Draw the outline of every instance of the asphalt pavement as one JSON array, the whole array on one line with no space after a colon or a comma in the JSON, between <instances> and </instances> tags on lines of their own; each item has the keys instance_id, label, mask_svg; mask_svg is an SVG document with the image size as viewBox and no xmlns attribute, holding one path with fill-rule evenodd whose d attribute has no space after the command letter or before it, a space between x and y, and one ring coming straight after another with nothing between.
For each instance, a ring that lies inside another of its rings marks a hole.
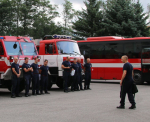
<instances>
[{"instance_id":1,"label":"asphalt pavement","mask_svg":"<svg viewBox=\"0 0 150 122\"><path fill-rule=\"evenodd\" d=\"M130 104L126 96L126 108L122 110L115 109L119 104L120 99L119 96L120 88L119 84L107 83L91 83L91 90L73 92L65 93L54 85L50 93L52 94L35 96L16 98L14 99L10 98L10 92L6 89L0 89L0 122L150 122L150 85L139 85L138 87L139 91L136 95L135 99L138 107L134 110L129 110ZM24 90L21 94L24 95Z\"/></svg>"}]
</instances>

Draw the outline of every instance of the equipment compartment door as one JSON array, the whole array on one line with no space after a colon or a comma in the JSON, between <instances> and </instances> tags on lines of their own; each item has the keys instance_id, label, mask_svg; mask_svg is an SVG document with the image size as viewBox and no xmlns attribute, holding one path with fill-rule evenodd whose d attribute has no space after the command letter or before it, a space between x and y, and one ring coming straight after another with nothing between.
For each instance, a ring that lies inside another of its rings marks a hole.
<instances>
[{"instance_id":1,"label":"equipment compartment door","mask_svg":"<svg viewBox=\"0 0 150 122\"><path fill-rule=\"evenodd\" d=\"M150 81L150 46L148 47L143 47L142 50L141 59L141 63L142 77L142 81Z\"/></svg>"}]
</instances>

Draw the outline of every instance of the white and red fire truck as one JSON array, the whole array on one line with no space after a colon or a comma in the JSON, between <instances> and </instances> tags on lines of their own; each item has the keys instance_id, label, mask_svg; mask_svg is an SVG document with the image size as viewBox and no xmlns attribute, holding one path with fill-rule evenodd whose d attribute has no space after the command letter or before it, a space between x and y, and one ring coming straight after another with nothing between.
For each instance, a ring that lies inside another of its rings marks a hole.
<instances>
[{"instance_id":1,"label":"white and red fire truck","mask_svg":"<svg viewBox=\"0 0 150 122\"><path fill-rule=\"evenodd\" d=\"M10 91L11 87L11 78L12 74L11 69L11 64L13 61L14 57L18 57L18 62L21 69L23 62L24 64L24 58L27 57L29 58L29 64L33 63L34 62L34 58L36 57L41 58L38 55L38 53L35 44L31 39L27 37L23 37L7 36L0 36L0 87L5 88L7 87ZM21 73L20 91L22 91L24 88L23 74Z\"/></svg>"},{"instance_id":2,"label":"white and red fire truck","mask_svg":"<svg viewBox=\"0 0 150 122\"><path fill-rule=\"evenodd\" d=\"M43 65L45 59L48 59L49 73L50 71L49 80L49 90L52 86L52 84L56 84L59 88L63 88L63 69L61 67L63 61L65 61L67 56L69 56L71 60L72 63L73 61L73 59L76 58L78 59L79 57L81 60L82 65L84 63L84 59L83 55L80 54L80 51L77 42L73 40L71 40L71 37L62 35L56 35L50 36L48 35L44 37L43 40L34 40L37 45L37 48L39 52L39 56L41 57L40 64L38 65ZM72 83L69 83L69 87L71 84Z\"/></svg>"}]
</instances>

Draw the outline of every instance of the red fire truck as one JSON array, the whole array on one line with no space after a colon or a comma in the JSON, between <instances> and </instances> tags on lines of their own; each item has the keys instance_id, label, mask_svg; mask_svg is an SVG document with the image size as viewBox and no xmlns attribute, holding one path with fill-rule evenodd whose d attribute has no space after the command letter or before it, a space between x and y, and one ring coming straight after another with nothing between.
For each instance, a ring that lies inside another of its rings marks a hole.
<instances>
[{"instance_id":1,"label":"red fire truck","mask_svg":"<svg viewBox=\"0 0 150 122\"><path fill-rule=\"evenodd\" d=\"M146 82L150 82L150 37L145 37L129 38L117 37L113 36L111 37L91 37L86 40L77 41L80 49L82 55L83 54L85 58L91 58L92 68L92 79L94 79L94 81L105 81L103 82L110 81L115 81L115 82L120 80L122 75L122 70L123 64L121 61L121 56L126 54L129 58L129 62L133 65L134 69L134 79L137 84L141 84L146 81Z\"/></svg>"},{"instance_id":2,"label":"red fire truck","mask_svg":"<svg viewBox=\"0 0 150 122\"><path fill-rule=\"evenodd\" d=\"M63 69L61 67L63 61L65 61L67 56L69 56L71 60L72 63L73 61L73 59L76 58L80 58L83 65L84 61L84 57L80 54L80 51L77 42L73 40L71 40L71 37L62 35L56 35L50 36L52 35L47 35L42 39L44 40L38 40L40 39L34 40L37 45L37 48L39 52L41 59L39 64L41 65L43 64L45 59L48 59L49 73L50 71L49 80L49 84L48 88L50 89L52 86L52 84L56 84L59 88L63 88ZM71 84L72 83L69 83L69 87Z\"/></svg>"},{"instance_id":3,"label":"red fire truck","mask_svg":"<svg viewBox=\"0 0 150 122\"><path fill-rule=\"evenodd\" d=\"M24 64L24 58L27 57L29 58L29 64L33 63L34 62L34 58L36 57L40 58L38 55L37 57L38 53L36 47L33 41L31 40L27 37L23 37L5 36L0 36L0 87L5 88L7 87L10 91L11 89L11 78L12 74L11 69L11 65L13 61L14 57L18 57L18 62L21 69L23 62ZM21 73L20 91L22 91L24 88L23 74Z\"/></svg>"}]
</instances>

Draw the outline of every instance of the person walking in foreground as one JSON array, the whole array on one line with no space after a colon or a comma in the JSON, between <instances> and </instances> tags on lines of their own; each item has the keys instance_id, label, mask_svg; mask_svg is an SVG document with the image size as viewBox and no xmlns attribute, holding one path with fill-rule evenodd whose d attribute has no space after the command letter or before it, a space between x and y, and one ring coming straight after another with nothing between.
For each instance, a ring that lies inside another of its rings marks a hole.
<instances>
[{"instance_id":1,"label":"person walking in foreground","mask_svg":"<svg viewBox=\"0 0 150 122\"><path fill-rule=\"evenodd\" d=\"M41 93L42 95L44 90L45 92L45 94L50 94L48 91L47 86L48 88L48 77L49 67L47 66L48 62L47 58L46 60L45 58L44 65L40 67L41 79Z\"/></svg>"},{"instance_id":2,"label":"person walking in foreground","mask_svg":"<svg viewBox=\"0 0 150 122\"><path fill-rule=\"evenodd\" d=\"M21 72L19 68L19 64L16 62L18 62L18 58L16 56L14 59L14 64L13 62L11 66L12 72L12 82L11 95L12 98L19 97L21 97L19 94L20 78L20 76Z\"/></svg>"},{"instance_id":3,"label":"person walking in foreground","mask_svg":"<svg viewBox=\"0 0 150 122\"><path fill-rule=\"evenodd\" d=\"M130 108L129 106L129 109L135 109L136 107L136 105L132 91L132 87L134 82L133 79L133 74L134 76L133 71L133 66L128 62L128 58L125 54L121 59L123 63L125 63L123 67L123 72L122 77L120 82L121 90L121 97L120 106L116 107L119 109L124 109L125 107L125 101L126 93L128 94L128 98L131 104L132 104Z\"/></svg>"},{"instance_id":4,"label":"person walking in foreground","mask_svg":"<svg viewBox=\"0 0 150 122\"><path fill-rule=\"evenodd\" d=\"M90 86L91 78L91 70L92 64L90 62L90 58L87 58L87 63L85 64L84 65L85 79L84 89L87 90L91 90Z\"/></svg>"}]
</instances>

